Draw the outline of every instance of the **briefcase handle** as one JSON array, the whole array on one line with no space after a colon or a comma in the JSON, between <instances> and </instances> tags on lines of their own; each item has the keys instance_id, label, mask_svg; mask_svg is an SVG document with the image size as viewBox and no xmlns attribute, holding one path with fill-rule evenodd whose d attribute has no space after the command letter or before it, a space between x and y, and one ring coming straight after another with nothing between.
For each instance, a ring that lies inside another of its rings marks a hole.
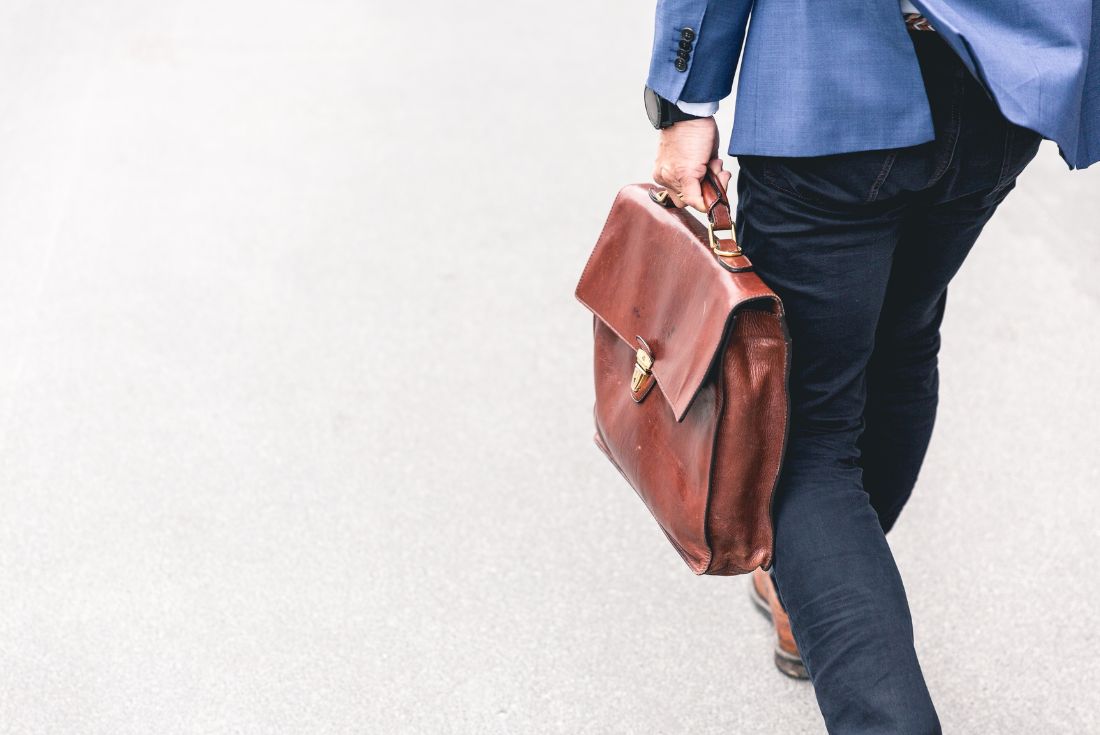
<instances>
[{"instance_id":1,"label":"briefcase handle","mask_svg":"<svg viewBox=\"0 0 1100 735\"><path fill-rule=\"evenodd\" d=\"M715 255L726 257L741 257L742 252L737 242L730 204L726 193L720 182L712 171L708 168L706 174L701 182L701 186L704 202L707 208L709 244ZM715 233L728 231L730 236L728 241L716 237Z\"/></svg>"},{"instance_id":2,"label":"briefcase handle","mask_svg":"<svg viewBox=\"0 0 1100 735\"><path fill-rule=\"evenodd\" d=\"M736 240L732 213L729 201L725 191L717 177L708 169L700 183L705 206L707 210L709 246L715 255L721 258L743 258L743 253ZM675 208L675 203L670 199L668 190L660 189L651 189L649 195L653 201L667 208ZM727 261L722 261L724 265L735 271L750 269L747 260L731 266ZM728 240L716 236L716 233L729 231L730 235Z\"/></svg>"}]
</instances>

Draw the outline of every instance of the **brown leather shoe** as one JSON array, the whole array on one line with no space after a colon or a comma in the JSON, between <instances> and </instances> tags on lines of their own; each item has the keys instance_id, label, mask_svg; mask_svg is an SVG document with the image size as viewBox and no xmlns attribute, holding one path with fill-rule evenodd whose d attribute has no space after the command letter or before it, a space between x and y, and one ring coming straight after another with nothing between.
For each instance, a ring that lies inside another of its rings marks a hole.
<instances>
[{"instance_id":1,"label":"brown leather shoe","mask_svg":"<svg viewBox=\"0 0 1100 735\"><path fill-rule=\"evenodd\" d=\"M777 640L775 648L774 661L780 672L794 679L809 679L808 675L797 648L790 626L788 615L782 607L769 573L758 568L752 574L752 583L750 587L750 598L759 610L772 621L776 630Z\"/></svg>"}]
</instances>

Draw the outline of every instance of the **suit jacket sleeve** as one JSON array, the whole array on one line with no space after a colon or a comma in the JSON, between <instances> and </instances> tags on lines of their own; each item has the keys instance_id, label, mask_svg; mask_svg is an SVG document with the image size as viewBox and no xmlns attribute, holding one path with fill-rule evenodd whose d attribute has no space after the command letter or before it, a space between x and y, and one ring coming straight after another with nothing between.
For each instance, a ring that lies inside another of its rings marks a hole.
<instances>
[{"instance_id":1,"label":"suit jacket sleeve","mask_svg":"<svg viewBox=\"0 0 1100 735\"><path fill-rule=\"evenodd\" d=\"M673 102L708 102L720 100L730 93L738 58L740 54L750 13L754 0L658 0L653 47L647 85L663 97ZM676 64L685 37L684 29L690 29L694 35L682 71Z\"/></svg>"}]
</instances>

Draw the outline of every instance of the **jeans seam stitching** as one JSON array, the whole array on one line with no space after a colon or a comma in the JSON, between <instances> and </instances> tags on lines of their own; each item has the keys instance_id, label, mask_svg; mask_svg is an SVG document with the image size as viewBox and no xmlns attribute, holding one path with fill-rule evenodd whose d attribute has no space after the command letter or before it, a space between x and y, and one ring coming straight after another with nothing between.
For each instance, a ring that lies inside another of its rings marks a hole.
<instances>
[{"instance_id":1,"label":"jeans seam stitching","mask_svg":"<svg viewBox=\"0 0 1100 735\"><path fill-rule=\"evenodd\" d=\"M954 158L954 154L961 128L961 100L966 90L961 78L956 78L952 102L951 121L950 150L943 163L930 179L929 186L935 184L946 172Z\"/></svg>"},{"instance_id":2,"label":"jeans seam stitching","mask_svg":"<svg viewBox=\"0 0 1100 735\"><path fill-rule=\"evenodd\" d=\"M1015 131L1011 124L1006 129L1005 139L1001 169L996 183L991 193L995 193L999 191L1006 185L1010 168L1009 164L1011 156L1011 152L1015 137Z\"/></svg>"},{"instance_id":3,"label":"jeans seam stitching","mask_svg":"<svg viewBox=\"0 0 1100 735\"><path fill-rule=\"evenodd\" d=\"M822 202L802 194L796 191L790 186L784 185L770 168L769 164L765 162L762 170L764 182L775 189L791 196L806 203L816 205L820 205Z\"/></svg>"},{"instance_id":4,"label":"jeans seam stitching","mask_svg":"<svg viewBox=\"0 0 1100 735\"><path fill-rule=\"evenodd\" d=\"M866 201L869 203L876 201L880 189L891 171L897 156L897 152L895 151L889 154L884 162L883 166L870 191Z\"/></svg>"}]
</instances>

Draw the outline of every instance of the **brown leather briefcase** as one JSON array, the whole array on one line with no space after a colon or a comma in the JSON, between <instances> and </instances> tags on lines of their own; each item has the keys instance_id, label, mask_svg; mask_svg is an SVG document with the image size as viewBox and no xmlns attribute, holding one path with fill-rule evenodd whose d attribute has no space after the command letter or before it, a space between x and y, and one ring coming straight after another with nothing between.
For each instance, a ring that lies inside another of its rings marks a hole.
<instances>
[{"instance_id":1,"label":"brown leather briefcase","mask_svg":"<svg viewBox=\"0 0 1100 735\"><path fill-rule=\"evenodd\" d=\"M788 383L790 343L780 298L761 281L735 241L718 235L733 228L729 203L720 184L711 176L703 184L709 227L684 210L671 207L668 192L646 185L629 185L620 192L577 286L576 297L594 314L596 442L641 497L671 542L696 574L733 575L771 566L773 543L771 505L786 442L789 413Z\"/></svg>"}]
</instances>

